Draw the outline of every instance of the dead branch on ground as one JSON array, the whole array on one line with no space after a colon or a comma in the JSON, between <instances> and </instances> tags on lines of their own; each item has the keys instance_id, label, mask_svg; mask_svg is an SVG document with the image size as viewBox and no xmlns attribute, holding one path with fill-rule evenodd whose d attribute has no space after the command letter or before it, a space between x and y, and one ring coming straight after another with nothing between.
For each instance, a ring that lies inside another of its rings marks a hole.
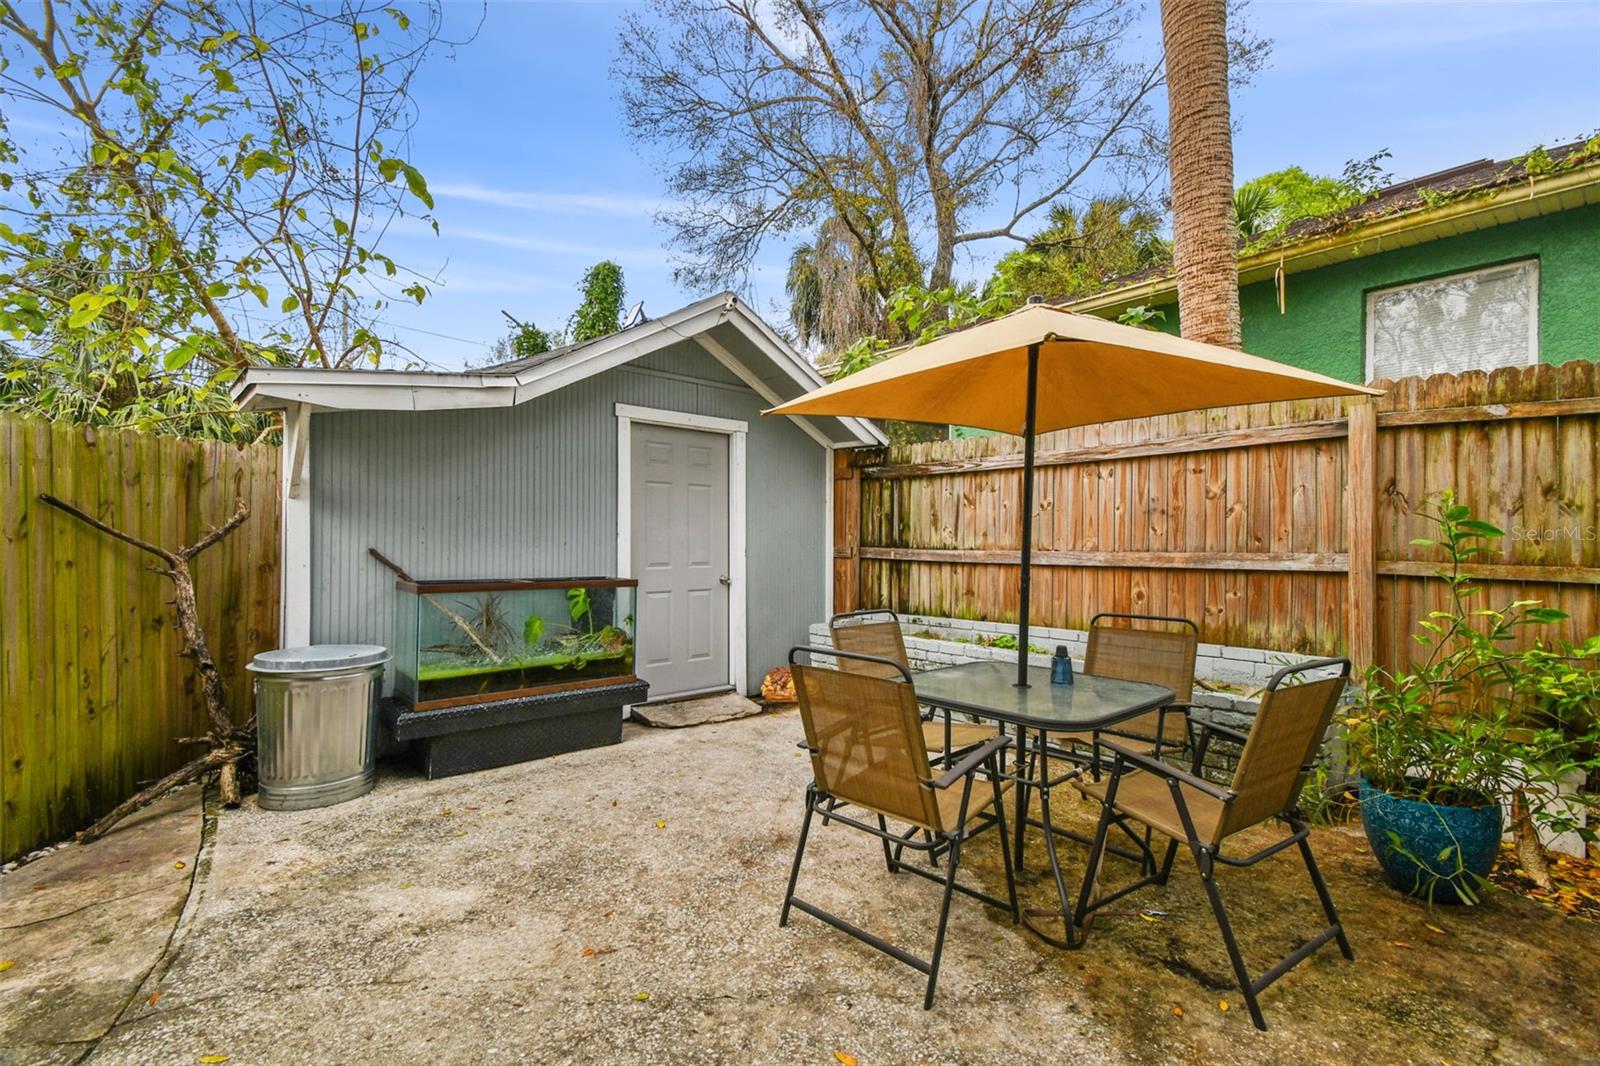
<instances>
[{"instance_id":1,"label":"dead branch on ground","mask_svg":"<svg viewBox=\"0 0 1600 1066\"><path fill-rule=\"evenodd\" d=\"M237 806L240 800L236 763L254 748L253 720L244 727L235 727L228 705L226 687L211 652L200 620L190 562L238 528L249 516L249 507L243 498L237 499L235 513L226 521L207 530L195 543L174 550L146 541L115 528L75 506L48 494L40 494L39 499L101 532L158 558L164 566L151 568L172 582L174 589L173 604L182 641L179 654L193 661L201 680L202 692L211 727L203 737L181 739L209 744L210 750L135 794L76 836L80 843L88 843L104 835L119 821L177 786L217 771L222 802L228 806Z\"/></svg>"}]
</instances>

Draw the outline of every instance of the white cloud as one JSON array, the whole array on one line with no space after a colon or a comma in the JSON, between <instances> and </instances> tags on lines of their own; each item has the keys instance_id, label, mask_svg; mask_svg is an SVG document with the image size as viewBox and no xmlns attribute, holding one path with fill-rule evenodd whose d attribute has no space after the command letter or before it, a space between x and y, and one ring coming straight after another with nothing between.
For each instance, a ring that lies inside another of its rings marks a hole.
<instances>
[{"instance_id":1,"label":"white cloud","mask_svg":"<svg viewBox=\"0 0 1600 1066\"><path fill-rule=\"evenodd\" d=\"M673 206L671 201L660 198L618 193L578 193L498 188L470 182L429 183L434 196L533 212L556 213L580 212L594 214L633 217L650 217Z\"/></svg>"},{"instance_id":2,"label":"white cloud","mask_svg":"<svg viewBox=\"0 0 1600 1066\"><path fill-rule=\"evenodd\" d=\"M624 265L645 262L665 264L671 261L669 253L660 248L642 248L628 249L583 242L571 242L478 229L451 226L441 229L441 235L447 239L456 238L537 253L580 256L595 259L610 258Z\"/></svg>"}]
</instances>

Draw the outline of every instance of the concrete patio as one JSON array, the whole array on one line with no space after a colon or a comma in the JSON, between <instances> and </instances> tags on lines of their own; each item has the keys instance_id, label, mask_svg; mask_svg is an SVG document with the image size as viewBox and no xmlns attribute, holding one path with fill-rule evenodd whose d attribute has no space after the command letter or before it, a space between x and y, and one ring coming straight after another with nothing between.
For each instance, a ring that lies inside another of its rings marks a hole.
<instances>
[{"instance_id":1,"label":"concrete patio","mask_svg":"<svg viewBox=\"0 0 1600 1066\"><path fill-rule=\"evenodd\" d=\"M169 830L140 842L137 822L97 845L55 853L0 880L0 918L12 967L0 975L0 1061L132 1063L424 1062L985 1062L1016 1058L1081 1062L1547 1062L1580 1058L1600 1045L1600 936L1595 928L1500 892L1475 911L1428 911L1386 888L1358 830L1321 830L1313 841L1354 940L1356 963L1323 951L1264 996L1271 1032L1256 1033L1237 998L1203 895L1182 861L1172 884L1095 923L1087 950L1062 954L969 899L956 901L936 1009L923 1013L919 975L800 914L783 930L775 923L810 768L794 747L800 725L792 712L681 730L628 729L623 745L431 783L393 768L367 798L303 814L226 810L196 857L199 828L192 799L164 812ZM885 873L876 841L837 827L814 831L802 892L919 952L929 943L938 890L924 881ZM1317 917L1299 868L1288 858L1222 876L1249 958L1259 961L1287 950ZM80 938L96 913L104 949L124 957L92 991L82 970L44 969L39 944ZM104 892L86 859L151 852L137 867L146 882ZM81 992L113 1008L79 1012L83 1025L57 1026L42 1003L71 1003ZM992 836L974 846L974 875L996 889L1002 884ZM112 920L110 897L149 894L153 903ZM1065 804L1080 824L1092 814L1082 801ZM1042 906L1045 887L1031 883L1024 900ZM1132 910L1141 904L1167 913L1151 921ZM181 898L188 871L198 865L191 896ZM12 935L26 921L34 939Z\"/></svg>"}]
</instances>

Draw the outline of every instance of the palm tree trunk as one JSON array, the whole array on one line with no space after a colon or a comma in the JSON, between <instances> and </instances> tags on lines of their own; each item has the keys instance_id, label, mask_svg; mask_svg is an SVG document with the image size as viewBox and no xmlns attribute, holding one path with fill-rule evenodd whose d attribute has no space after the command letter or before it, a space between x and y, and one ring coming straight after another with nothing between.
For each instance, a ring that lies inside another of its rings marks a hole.
<instances>
[{"instance_id":1,"label":"palm tree trunk","mask_svg":"<svg viewBox=\"0 0 1600 1066\"><path fill-rule=\"evenodd\" d=\"M1169 160L1181 334L1186 338L1240 349L1236 230L1232 219L1233 173L1229 102L1225 0L1160 0L1169 105Z\"/></svg>"}]
</instances>

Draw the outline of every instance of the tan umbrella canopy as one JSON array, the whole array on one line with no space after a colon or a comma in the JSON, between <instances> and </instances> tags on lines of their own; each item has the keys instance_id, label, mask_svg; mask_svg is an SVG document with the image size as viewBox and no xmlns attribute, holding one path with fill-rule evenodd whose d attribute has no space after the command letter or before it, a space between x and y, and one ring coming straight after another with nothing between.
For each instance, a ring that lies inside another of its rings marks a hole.
<instances>
[{"instance_id":1,"label":"tan umbrella canopy","mask_svg":"<svg viewBox=\"0 0 1600 1066\"><path fill-rule=\"evenodd\" d=\"M1029 611L1034 436L1039 433L1095 423L1231 405L1345 395L1381 394L1374 390L1232 350L1034 303L1000 318L892 353L893 357L773 409L767 414L852 416L962 425L1023 435L1024 452L1018 684L1025 685Z\"/></svg>"}]
</instances>

